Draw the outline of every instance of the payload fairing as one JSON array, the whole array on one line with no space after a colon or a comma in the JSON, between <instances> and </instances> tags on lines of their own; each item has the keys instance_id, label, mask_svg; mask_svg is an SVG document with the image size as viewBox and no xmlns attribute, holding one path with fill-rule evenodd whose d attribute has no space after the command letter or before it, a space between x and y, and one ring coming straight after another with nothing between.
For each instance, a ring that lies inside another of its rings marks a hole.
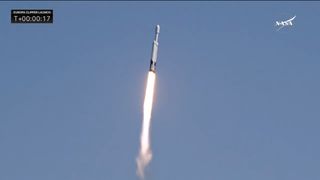
<instances>
[{"instance_id":1,"label":"payload fairing","mask_svg":"<svg viewBox=\"0 0 320 180\"><path fill-rule=\"evenodd\" d=\"M151 55L150 68L149 70L153 72L155 72L157 58L158 50L158 43L159 45L158 40L160 31L160 27L161 26L157 25L155 31L155 38L153 42L152 53Z\"/></svg>"}]
</instances>

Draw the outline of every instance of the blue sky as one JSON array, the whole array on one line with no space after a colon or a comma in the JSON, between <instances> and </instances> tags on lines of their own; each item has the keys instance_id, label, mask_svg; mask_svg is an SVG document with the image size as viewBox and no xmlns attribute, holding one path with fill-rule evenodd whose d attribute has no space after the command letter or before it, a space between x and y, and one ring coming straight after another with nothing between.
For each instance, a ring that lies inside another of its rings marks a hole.
<instances>
[{"instance_id":1,"label":"blue sky","mask_svg":"<svg viewBox=\"0 0 320 180\"><path fill-rule=\"evenodd\" d=\"M0 179L7 180L137 180L135 159L138 153L143 99L155 24L161 25L155 101L152 122L152 147L154 156L147 173L149 179L156 180L214 180L312 180L319 179L320 147L319 139L320 133L320 91L319 32L320 2L1 2L0 7L0 164ZM15 8L48 8L54 10L54 24L10 24L10 10ZM293 27L276 31L274 24L276 20L284 20L297 14Z\"/></svg>"}]
</instances>

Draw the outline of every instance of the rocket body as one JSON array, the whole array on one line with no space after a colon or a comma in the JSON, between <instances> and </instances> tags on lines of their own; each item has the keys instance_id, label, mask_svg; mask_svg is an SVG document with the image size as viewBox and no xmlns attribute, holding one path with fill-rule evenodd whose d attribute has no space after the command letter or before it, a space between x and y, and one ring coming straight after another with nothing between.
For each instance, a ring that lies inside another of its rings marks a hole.
<instances>
[{"instance_id":1,"label":"rocket body","mask_svg":"<svg viewBox=\"0 0 320 180\"><path fill-rule=\"evenodd\" d=\"M160 31L160 27L161 26L157 25L155 31L155 38L153 42L152 51L150 65L149 71L155 72L156 66L157 57L158 53L158 44L159 46L158 40Z\"/></svg>"}]
</instances>

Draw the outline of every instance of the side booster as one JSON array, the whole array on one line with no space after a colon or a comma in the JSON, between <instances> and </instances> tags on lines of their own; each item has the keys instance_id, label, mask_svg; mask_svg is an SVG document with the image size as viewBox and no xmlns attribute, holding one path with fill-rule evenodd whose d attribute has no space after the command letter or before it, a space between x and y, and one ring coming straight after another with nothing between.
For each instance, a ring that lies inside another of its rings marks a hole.
<instances>
[{"instance_id":1,"label":"side booster","mask_svg":"<svg viewBox=\"0 0 320 180\"><path fill-rule=\"evenodd\" d=\"M158 40L160 31L160 27L161 26L157 25L155 31L155 38L153 42L152 51L150 65L149 71L155 72L156 66L157 57L158 51L158 43L159 45Z\"/></svg>"}]
</instances>

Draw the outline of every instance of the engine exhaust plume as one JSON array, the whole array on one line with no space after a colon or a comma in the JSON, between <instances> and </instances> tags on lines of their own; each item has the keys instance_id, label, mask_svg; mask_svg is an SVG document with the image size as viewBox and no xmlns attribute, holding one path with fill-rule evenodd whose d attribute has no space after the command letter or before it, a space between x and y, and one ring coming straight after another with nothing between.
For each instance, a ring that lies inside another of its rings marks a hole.
<instances>
[{"instance_id":1,"label":"engine exhaust plume","mask_svg":"<svg viewBox=\"0 0 320 180\"><path fill-rule=\"evenodd\" d=\"M152 158L152 154L150 142L150 133L151 117L153 101L154 90L156 75L153 71L149 71L148 75L146 91L144 102L143 111L143 120L141 136L140 143L140 151L138 156L136 160L137 164L137 173L139 177L143 180L145 176L144 174L144 170L150 162Z\"/></svg>"}]
</instances>

